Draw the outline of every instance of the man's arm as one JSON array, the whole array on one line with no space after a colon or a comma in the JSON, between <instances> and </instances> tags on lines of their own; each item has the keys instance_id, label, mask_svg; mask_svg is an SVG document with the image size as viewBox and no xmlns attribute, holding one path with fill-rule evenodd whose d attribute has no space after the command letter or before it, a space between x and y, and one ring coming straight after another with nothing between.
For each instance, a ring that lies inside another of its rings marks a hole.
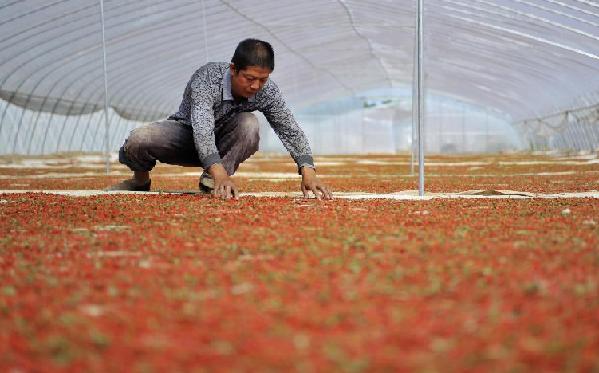
<instances>
[{"instance_id":1,"label":"man's arm","mask_svg":"<svg viewBox=\"0 0 599 373\"><path fill-rule=\"evenodd\" d=\"M193 131L194 141L201 165L205 169L209 168L212 164L222 162L215 141L215 124L214 113L212 108L214 100L211 84L208 77L208 69L204 65L194 76L190 82L190 120Z\"/></svg>"},{"instance_id":2,"label":"man's arm","mask_svg":"<svg viewBox=\"0 0 599 373\"><path fill-rule=\"evenodd\" d=\"M311 150L307 138L288 107L275 83L271 81L265 93L270 100L262 111L271 126L298 166L298 172L302 177L301 189L305 197L308 197L308 191L312 191L317 199L332 199L332 194L329 190L316 176L315 168Z\"/></svg>"},{"instance_id":3,"label":"man's arm","mask_svg":"<svg viewBox=\"0 0 599 373\"><path fill-rule=\"evenodd\" d=\"M269 101L262 110L262 112L277 135L298 166L298 174L302 174L300 168L303 166L314 168L314 163L311 150L307 138L288 107L285 102L280 91L273 81L269 81L268 85L265 89L265 93Z\"/></svg>"},{"instance_id":4,"label":"man's arm","mask_svg":"<svg viewBox=\"0 0 599 373\"><path fill-rule=\"evenodd\" d=\"M214 195L225 198L238 197L238 192L233 182L222 165L222 161L216 146L215 135L215 122L213 109L214 95L211 84L208 77L208 70L205 68L203 72L201 69L190 83L191 108L190 119L193 131L194 141L201 165L214 179Z\"/></svg>"}]
</instances>

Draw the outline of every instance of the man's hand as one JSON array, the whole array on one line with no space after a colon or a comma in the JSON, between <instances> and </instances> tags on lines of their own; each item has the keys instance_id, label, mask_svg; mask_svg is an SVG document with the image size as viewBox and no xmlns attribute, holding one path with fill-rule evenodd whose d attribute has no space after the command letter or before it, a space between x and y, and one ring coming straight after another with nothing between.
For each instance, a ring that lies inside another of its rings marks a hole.
<instances>
[{"instance_id":1,"label":"man's hand","mask_svg":"<svg viewBox=\"0 0 599 373\"><path fill-rule=\"evenodd\" d=\"M332 199L333 197L331 191L322 183L317 178L315 170L309 167L302 167L301 170L302 177L301 188L305 198L309 198L309 191L313 191L312 192L318 200L325 199Z\"/></svg>"},{"instance_id":2,"label":"man's hand","mask_svg":"<svg viewBox=\"0 0 599 373\"><path fill-rule=\"evenodd\" d=\"M224 168L221 163L216 163L208 168L208 173L213 177L214 183L213 196L228 199L232 197L238 200L238 193L237 189L235 185Z\"/></svg>"}]
</instances>

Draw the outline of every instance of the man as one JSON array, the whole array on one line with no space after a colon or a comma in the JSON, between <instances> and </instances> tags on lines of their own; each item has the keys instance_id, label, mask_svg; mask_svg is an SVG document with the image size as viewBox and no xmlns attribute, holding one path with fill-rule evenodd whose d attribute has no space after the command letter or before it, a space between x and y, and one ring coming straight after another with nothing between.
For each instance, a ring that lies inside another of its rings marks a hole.
<instances>
[{"instance_id":1,"label":"man","mask_svg":"<svg viewBox=\"0 0 599 373\"><path fill-rule=\"evenodd\" d=\"M199 183L200 190L224 198L238 198L238 191L230 176L234 174L239 165L258 150L259 136L259 122L251 112L257 110L262 112L298 166L298 173L302 176L301 189L306 198L310 191L319 199L331 199L332 195L328 188L317 178L310 147L306 137L288 108L277 86L269 77L274 69L274 52L269 42L253 39L247 39L239 43L234 53L231 63L209 63L199 68L192 76L186 87L178 112L164 120L134 129L119 151L119 161L134 171L134 177L113 186L110 190L126 190L149 191L151 183L149 173L157 161L186 166L201 166L204 170Z\"/></svg>"}]
</instances>

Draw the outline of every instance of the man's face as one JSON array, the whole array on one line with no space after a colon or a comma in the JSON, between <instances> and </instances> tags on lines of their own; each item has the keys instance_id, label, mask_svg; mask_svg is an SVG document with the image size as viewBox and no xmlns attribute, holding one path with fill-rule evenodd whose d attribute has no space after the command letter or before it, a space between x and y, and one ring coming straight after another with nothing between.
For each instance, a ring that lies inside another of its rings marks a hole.
<instances>
[{"instance_id":1,"label":"man's face","mask_svg":"<svg viewBox=\"0 0 599 373\"><path fill-rule=\"evenodd\" d=\"M267 68L256 66L249 66L242 70L238 71L235 68L234 64L231 64L231 73L232 93L235 98L248 98L256 94L264 85L267 81L271 72L271 70Z\"/></svg>"}]
</instances>

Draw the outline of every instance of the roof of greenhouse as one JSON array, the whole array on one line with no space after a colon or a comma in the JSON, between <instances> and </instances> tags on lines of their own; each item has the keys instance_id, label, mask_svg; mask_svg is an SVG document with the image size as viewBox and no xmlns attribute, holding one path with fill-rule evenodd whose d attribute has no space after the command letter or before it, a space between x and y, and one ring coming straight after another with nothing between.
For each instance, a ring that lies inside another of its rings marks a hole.
<instances>
[{"instance_id":1,"label":"roof of greenhouse","mask_svg":"<svg viewBox=\"0 0 599 373\"><path fill-rule=\"evenodd\" d=\"M416 1L316 0L307 1L271 0L249 1L209 0L193 1L173 0L107 1L104 5L110 105L123 116L133 118L142 113L171 113L179 104L183 87L195 69L206 61L229 61L237 43L244 38L253 37L270 41L276 51L276 66L273 76L293 106L302 107L329 99L358 95L369 89L410 86L413 78L413 54L415 35ZM581 0L425 0L425 63L426 89L505 113L514 121L593 104L599 100L599 2ZM9 1L0 4L0 97L12 103L65 114L89 112L102 109L104 94L100 1L95 0Z\"/></svg>"}]
</instances>

